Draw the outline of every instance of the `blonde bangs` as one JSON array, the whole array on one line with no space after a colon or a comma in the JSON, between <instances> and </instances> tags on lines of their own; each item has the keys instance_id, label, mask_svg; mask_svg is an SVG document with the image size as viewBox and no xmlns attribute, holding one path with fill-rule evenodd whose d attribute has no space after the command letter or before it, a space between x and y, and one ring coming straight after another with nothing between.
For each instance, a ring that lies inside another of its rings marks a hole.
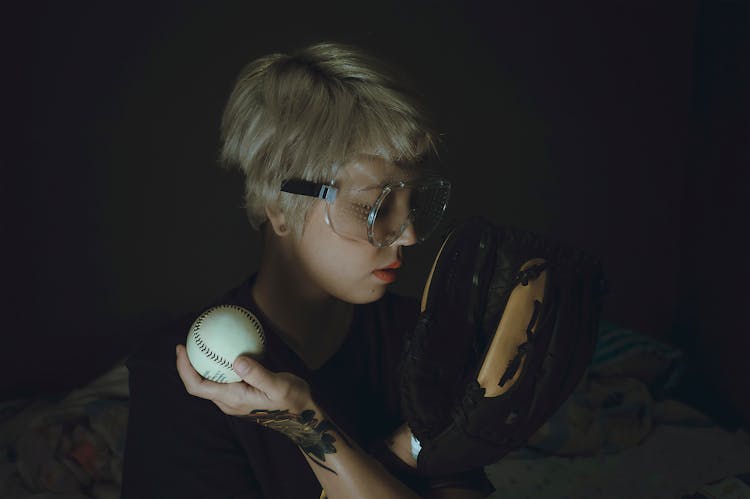
<instances>
[{"instance_id":1,"label":"blonde bangs","mask_svg":"<svg viewBox=\"0 0 750 499\"><path fill-rule=\"evenodd\" d=\"M436 145L434 135L418 114L404 115L389 109L383 110L374 109L370 107L364 107L352 123L350 148L346 157L350 158L365 151L369 151L393 163L406 167L419 163L422 158L436 154Z\"/></svg>"}]
</instances>

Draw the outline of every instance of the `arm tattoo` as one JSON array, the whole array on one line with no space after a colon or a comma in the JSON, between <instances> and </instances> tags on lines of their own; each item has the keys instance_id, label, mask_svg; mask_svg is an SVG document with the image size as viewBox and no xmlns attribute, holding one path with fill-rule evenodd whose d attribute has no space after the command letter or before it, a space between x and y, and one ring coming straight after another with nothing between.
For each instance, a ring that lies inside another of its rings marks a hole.
<instances>
[{"instance_id":1,"label":"arm tattoo","mask_svg":"<svg viewBox=\"0 0 750 499\"><path fill-rule=\"evenodd\" d=\"M337 453L334 444L336 438L328 432L332 430L338 430L344 441L348 444L340 431L331 422L324 420L319 422L316 418L314 410L305 410L299 415L291 413L287 410L253 410L247 417L260 425L277 431L285 435L298 445L311 460L320 466L336 474L334 470L322 464L321 461L325 461L325 454Z\"/></svg>"}]
</instances>

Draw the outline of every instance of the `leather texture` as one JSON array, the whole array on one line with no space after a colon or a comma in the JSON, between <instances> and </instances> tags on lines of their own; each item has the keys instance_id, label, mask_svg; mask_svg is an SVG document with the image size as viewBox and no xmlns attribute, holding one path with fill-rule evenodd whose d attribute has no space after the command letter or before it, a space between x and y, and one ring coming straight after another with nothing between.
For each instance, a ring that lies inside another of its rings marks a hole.
<instances>
[{"instance_id":1,"label":"leather texture","mask_svg":"<svg viewBox=\"0 0 750 499\"><path fill-rule=\"evenodd\" d=\"M416 328L407 336L401 367L401 403L408 425L423 447L418 458L418 471L429 476L462 471L496 462L513 449L520 447L565 401L587 369L593 353L606 283L600 262L584 252L561 244L527 231L495 226L483 218L473 217L456 224L448 231L436 257L422 297L422 312Z\"/></svg>"}]
</instances>

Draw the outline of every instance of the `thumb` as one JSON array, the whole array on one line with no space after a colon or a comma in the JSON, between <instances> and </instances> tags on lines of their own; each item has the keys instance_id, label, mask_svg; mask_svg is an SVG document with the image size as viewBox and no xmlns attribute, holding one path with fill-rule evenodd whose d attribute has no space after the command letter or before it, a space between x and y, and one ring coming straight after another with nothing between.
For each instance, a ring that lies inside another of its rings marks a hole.
<instances>
[{"instance_id":1,"label":"thumb","mask_svg":"<svg viewBox=\"0 0 750 499\"><path fill-rule=\"evenodd\" d=\"M258 389L267 393L273 386L273 373L265 368L256 360L246 356L238 356L233 363L233 369L246 383Z\"/></svg>"}]
</instances>

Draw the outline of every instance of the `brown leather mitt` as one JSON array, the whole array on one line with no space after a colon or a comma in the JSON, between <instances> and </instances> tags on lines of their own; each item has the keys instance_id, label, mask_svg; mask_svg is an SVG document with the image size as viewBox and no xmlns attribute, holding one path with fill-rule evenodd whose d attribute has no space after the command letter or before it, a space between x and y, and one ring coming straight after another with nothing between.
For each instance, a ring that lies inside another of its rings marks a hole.
<instances>
[{"instance_id":1,"label":"brown leather mitt","mask_svg":"<svg viewBox=\"0 0 750 499\"><path fill-rule=\"evenodd\" d=\"M424 289L418 325L407 338L402 361L401 382L402 408L408 425L421 445L417 461L420 473L431 476L463 471L495 462L512 450L521 446L566 400L589 365L595 344L604 287L603 273L599 262L580 251L550 242L530 232L497 227L480 218L472 218L454 226L445 236Z\"/></svg>"}]
</instances>

